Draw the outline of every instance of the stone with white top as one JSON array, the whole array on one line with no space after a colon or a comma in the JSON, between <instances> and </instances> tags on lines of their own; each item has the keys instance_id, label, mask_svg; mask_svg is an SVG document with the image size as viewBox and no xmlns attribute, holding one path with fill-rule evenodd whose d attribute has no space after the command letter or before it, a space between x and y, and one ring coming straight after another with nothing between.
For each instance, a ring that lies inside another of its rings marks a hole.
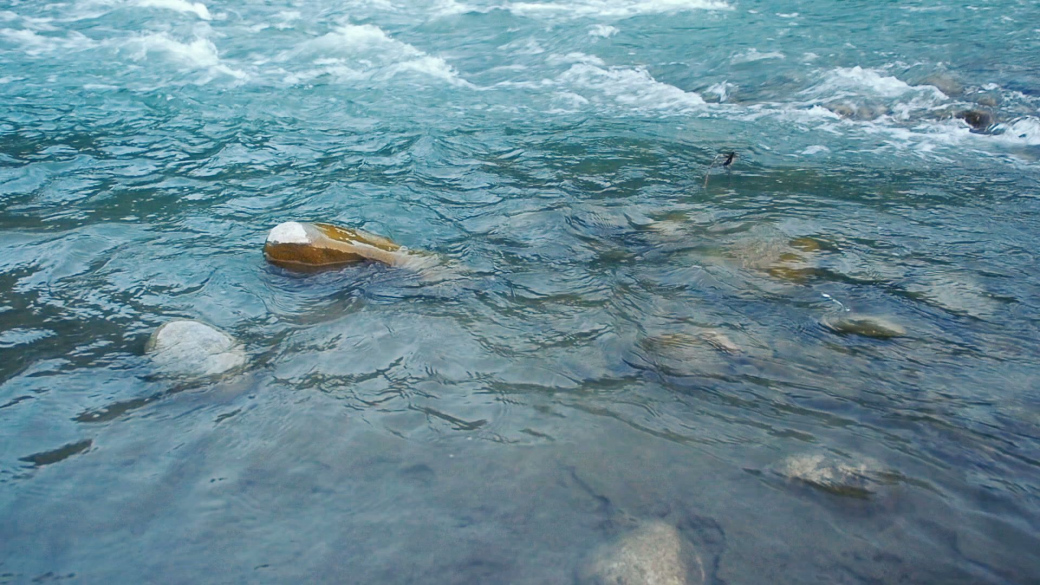
<instances>
[{"instance_id":1,"label":"stone with white top","mask_svg":"<svg viewBox=\"0 0 1040 585\"><path fill-rule=\"evenodd\" d=\"M396 267L424 267L430 263L429 257L412 252L387 238L350 228L323 223L307 223L291 221L277 225L269 234L264 247L265 258L271 263L290 270L307 271L341 267L366 261L373 261Z\"/></svg>"}]
</instances>

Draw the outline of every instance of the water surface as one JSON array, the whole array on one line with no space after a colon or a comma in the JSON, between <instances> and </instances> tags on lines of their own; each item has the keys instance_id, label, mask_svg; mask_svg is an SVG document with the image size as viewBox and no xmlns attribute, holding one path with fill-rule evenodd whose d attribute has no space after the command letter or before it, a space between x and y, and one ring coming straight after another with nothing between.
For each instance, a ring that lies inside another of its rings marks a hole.
<instances>
[{"instance_id":1,"label":"water surface","mask_svg":"<svg viewBox=\"0 0 1040 585\"><path fill-rule=\"evenodd\" d=\"M592 550L641 521L661 519L678 527L700 552L713 583L1036 582L1040 577L1040 277L1036 252L1040 218L1040 4L1023 0L824 3L804 0L310 1L77 0L54 4L7 0L0 16L0 581L145 582L569 583ZM444 270L421 273L370 265L300 277L266 265L260 252L267 230L285 220L327 221L361 228L441 256ZM154 327L174 318L203 319L238 337L250 353L250 367L222 379L194 382L158 377L143 350ZM843 487L793 478L791 462L820 461L862 469L867 483ZM841 334L827 325L853 313L884 317L907 332L893 339Z\"/></svg>"}]
</instances>

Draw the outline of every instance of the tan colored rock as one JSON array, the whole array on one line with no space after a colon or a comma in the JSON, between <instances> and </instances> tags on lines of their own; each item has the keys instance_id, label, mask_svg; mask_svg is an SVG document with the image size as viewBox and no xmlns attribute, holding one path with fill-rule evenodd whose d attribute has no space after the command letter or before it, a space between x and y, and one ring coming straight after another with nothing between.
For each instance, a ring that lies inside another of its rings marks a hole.
<instances>
[{"instance_id":1,"label":"tan colored rock","mask_svg":"<svg viewBox=\"0 0 1040 585\"><path fill-rule=\"evenodd\" d=\"M813 237L786 238L776 230L764 230L765 234L761 232L753 233L731 246L727 254L739 260L744 267L764 272L777 279L795 284L804 284L824 273L819 267L820 254L830 247L823 241Z\"/></svg>"},{"instance_id":2,"label":"tan colored rock","mask_svg":"<svg viewBox=\"0 0 1040 585\"><path fill-rule=\"evenodd\" d=\"M271 230L264 247L265 258L271 263L291 270L310 270L340 267L365 261L376 261L392 266L411 266L423 263L420 256L386 238L358 230L322 223L305 223L292 221L280 224Z\"/></svg>"},{"instance_id":3,"label":"tan colored rock","mask_svg":"<svg viewBox=\"0 0 1040 585\"><path fill-rule=\"evenodd\" d=\"M697 355L696 348L708 348L727 353L740 353L742 349L724 333L714 329L705 329L696 334L678 333L669 333L651 337L644 339L642 344L648 349L664 356L683 359L690 358Z\"/></svg>"},{"instance_id":4,"label":"tan colored rock","mask_svg":"<svg viewBox=\"0 0 1040 585\"><path fill-rule=\"evenodd\" d=\"M823 247L820 241L810 237L800 237L790 240L789 245L794 248L808 253L819 252Z\"/></svg>"},{"instance_id":5,"label":"tan colored rock","mask_svg":"<svg viewBox=\"0 0 1040 585\"><path fill-rule=\"evenodd\" d=\"M598 549L580 574L580 583L601 585L695 585L704 583L706 578L703 563L691 543L684 538L674 526L658 521L646 523L613 542Z\"/></svg>"}]
</instances>

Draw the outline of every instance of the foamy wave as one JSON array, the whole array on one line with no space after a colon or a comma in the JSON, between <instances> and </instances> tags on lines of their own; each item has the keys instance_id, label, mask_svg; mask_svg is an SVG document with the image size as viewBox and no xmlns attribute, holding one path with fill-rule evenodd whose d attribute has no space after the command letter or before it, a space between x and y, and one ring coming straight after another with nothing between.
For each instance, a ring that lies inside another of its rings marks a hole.
<instances>
[{"instance_id":1,"label":"foamy wave","mask_svg":"<svg viewBox=\"0 0 1040 585\"><path fill-rule=\"evenodd\" d=\"M737 64L754 62L763 60L776 59L785 60L785 54L778 52L759 52L754 47L744 52L734 55L730 60L732 64Z\"/></svg>"},{"instance_id":2,"label":"foamy wave","mask_svg":"<svg viewBox=\"0 0 1040 585\"><path fill-rule=\"evenodd\" d=\"M995 127L996 139L1002 142L1030 146L1035 146L1040 145L1040 119L1031 117L1027 117L1005 124L1000 124Z\"/></svg>"},{"instance_id":3,"label":"foamy wave","mask_svg":"<svg viewBox=\"0 0 1040 585\"><path fill-rule=\"evenodd\" d=\"M918 86L912 86L894 77L884 75L875 69L865 69L858 66L850 68L838 68L828 73L821 84L812 89L812 93L838 98L844 97L868 95L891 98L903 96L909 93L923 94L938 101L945 100L946 96L937 88L928 85Z\"/></svg>"},{"instance_id":4,"label":"foamy wave","mask_svg":"<svg viewBox=\"0 0 1040 585\"><path fill-rule=\"evenodd\" d=\"M486 13L495 10L505 10L521 16L536 18L557 18L564 19L585 18L622 19L640 15L665 14L702 10L730 10L734 8L722 0L578 0L570 2L508 2L504 4L482 7L450 0L442 0L439 4L439 14L450 15L474 12Z\"/></svg>"},{"instance_id":5,"label":"foamy wave","mask_svg":"<svg viewBox=\"0 0 1040 585\"><path fill-rule=\"evenodd\" d=\"M542 16L588 17L611 18L627 18L638 15L672 13L699 10L732 10L732 6L722 0L633 0L626 1L610 0L579 0L574 2L565 3L547 2L516 2L507 4L502 7L518 15L537 17Z\"/></svg>"},{"instance_id":6,"label":"foamy wave","mask_svg":"<svg viewBox=\"0 0 1040 585\"><path fill-rule=\"evenodd\" d=\"M138 0L138 5L142 7L163 8L185 13L193 13L203 20L211 20L211 15L206 6L200 2L191 3L186 0Z\"/></svg>"},{"instance_id":7,"label":"foamy wave","mask_svg":"<svg viewBox=\"0 0 1040 585\"><path fill-rule=\"evenodd\" d=\"M215 45L208 39L198 38L189 43L182 43L163 33L138 37L130 42L129 46L137 49L131 56L134 60L144 60L150 53L157 52L166 54L176 61L192 68L205 70L212 75L223 74L239 79L244 79L249 76L241 71L228 67L221 62Z\"/></svg>"},{"instance_id":8,"label":"foamy wave","mask_svg":"<svg viewBox=\"0 0 1040 585\"><path fill-rule=\"evenodd\" d=\"M440 57L432 56L408 44L392 38L378 27L370 24L360 25L346 24L327 34L306 42L290 55L283 55L283 60L295 55L311 55L316 57L313 61L317 68L288 75L286 79L289 83L297 83L325 75L353 79L389 78L405 72L414 72L446 81L454 85L470 86L468 82L461 79L455 69Z\"/></svg>"},{"instance_id":9,"label":"foamy wave","mask_svg":"<svg viewBox=\"0 0 1040 585\"><path fill-rule=\"evenodd\" d=\"M620 31L616 27L608 25L599 24L590 28L588 34L593 37L608 38L618 33Z\"/></svg>"},{"instance_id":10,"label":"foamy wave","mask_svg":"<svg viewBox=\"0 0 1040 585\"><path fill-rule=\"evenodd\" d=\"M580 94L582 89L590 90L619 104L638 110L672 110L679 113L702 108L706 102L696 93L686 92L679 88L656 80L645 69L613 68L604 68L588 63L579 63L574 65L559 77L558 81L571 87L573 93ZM603 101L595 96L591 96L591 101Z\"/></svg>"},{"instance_id":11,"label":"foamy wave","mask_svg":"<svg viewBox=\"0 0 1040 585\"><path fill-rule=\"evenodd\" d=\"M92 48L98 44L84 35L74 31L63 37L44 35L39 34L32 30L0 29L0 36L20 46L24 53L31 56L35 56L58 51L67 52L84 50Z\"/></svg>"}]
</instances>

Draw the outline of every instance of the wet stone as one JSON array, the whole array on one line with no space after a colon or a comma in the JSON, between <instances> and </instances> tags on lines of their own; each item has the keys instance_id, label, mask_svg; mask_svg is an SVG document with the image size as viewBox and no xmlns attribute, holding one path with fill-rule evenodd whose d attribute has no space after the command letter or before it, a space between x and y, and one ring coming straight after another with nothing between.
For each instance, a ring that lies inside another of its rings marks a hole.
<instances>
[{"instance_id":1,"label":"wet stone","mask_svg":"<svg viewBox=\"0 0 1040 585\"><path fill-rule=\"evenodd\" d=\"M853 461L817 453L799 455L788 458L775 468L775 472L787 480L801 483L830 494L846 497L862 499L869 499L887 486L897 482L899 475L885 471L877 461L867 458Z\"/></svg>"},{"instance_id":2,"label":"wet stone","mask_svg":"<svg viewBox=\"0 0 1040 585\"><path fill-rule=\"evenodd\" d=\"M669 375L684 376L698 375L724 367L727 362L726 357L741 353L742 348L734 342L723 332L712 329L705 329L694 334L682 333L668 333L645 338L638 343L655 368Z\"/></svg>"},{"instance_id":3,"label":"wet stone","mask_svg":"<svg viewBox=\"0 0 1040 585\"><path fill-rule=\"evenodd\" d=\"M264 247L264 255L268 262L287 269L306 271L341 267L366 261L374 261L393 266L407 266L415 263L420 256L386 238L354 229L322 223L304 223L292 221L280 224L270 231Z\"/></svg>"},{"instance_id":4,"label":"wet stone","mask_svg":"<svg viewBox=\"0 0 1040 585\"><path fill-rule=\"evenodd\" d=\"M850 314L846 314L831 318L824 321L825 326L837 333L858 335L868 337L882 339L906 336L906 328L884 317Z\"/></svg>"},{"instance_id":5,"label":"wet stone","mask_svg":"<svg viewBox=\"0 0 1040 585\"><path fill-rule=\"evenodd\" d=\"M660 521L646 523L597 550L579 573L579 583L591 585L694 585L704 583L706 578L702 560L690 542L683 537L675 527Z\"/></svg>"},{"instance_id":6,"label":"wet stone","mask_svg":"<svg viewBox=\"0 0 1040 585\"><path fill-rule=\"evenodd\" d=\"M976 131L984 131L993 125L995 120L992 114L983 110L964 110L955 114L955 117L964 121Z\"/></svg>"},{"instance_id":7,"label":"wet stone","mask_svg":"<svg viewBox=\"0 0 1040 585\"><path fill-rule=\"evenodd\" d=\"M923 85L929 85L936 88L948 97L957 97L964 93L964 86L959 80L949 74L943 73L933 73L920 79L914 85L922 86Z\"/></svg>"},{"instance_id":8,"label":"wet stone","mask_svg":"<svg viewBox=\"0 0 1040 585\"><path fill-rule=\"evenodd\" d=\"M220 375L243 367L247 361L246 353L233 337L222 331L200 321L188 320L175 320L162 325L153 333L146 346L146 352L160 375L170 377L207 377Z\"/></svg>"}]
</instances>

